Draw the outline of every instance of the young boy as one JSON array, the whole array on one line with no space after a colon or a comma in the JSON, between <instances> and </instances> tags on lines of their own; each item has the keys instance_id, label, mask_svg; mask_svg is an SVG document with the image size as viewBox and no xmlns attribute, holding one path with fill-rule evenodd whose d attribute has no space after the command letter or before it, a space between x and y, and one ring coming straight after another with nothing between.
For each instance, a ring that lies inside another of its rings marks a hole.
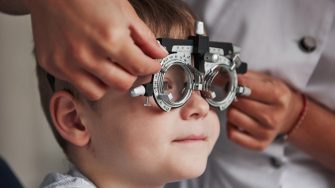
<instances>
[{"instance_id":1,"label":"young boy","mask_svg":"<svg viewBox=\"0 0 335 188\"><path fill-rule=\"evenodd\" d=\"M64 81L56 80L50 83L50 76L38 65L37 70L42 106L56 138L69 160L74 165L67 174L53 173L48 175L44 180L41 187L85 187L136 188L158 188L169 182L196 177L202 174L205 169L208 157L219 134L219 121L215 112L209 108L209 104L197 92L193 92L186 104L169 112L162 111L152 100L150 107L143 107L144 97L132 97L127 93L112 89L100 100L95 102L89 101L72 86ZM159 38L186 38L194 33L194 16L182 1L176 0L132 0L131 3L139 15ZM151 76L138 79L133 86L137 86L148 82Z\"/></svg>"}]
</instances>

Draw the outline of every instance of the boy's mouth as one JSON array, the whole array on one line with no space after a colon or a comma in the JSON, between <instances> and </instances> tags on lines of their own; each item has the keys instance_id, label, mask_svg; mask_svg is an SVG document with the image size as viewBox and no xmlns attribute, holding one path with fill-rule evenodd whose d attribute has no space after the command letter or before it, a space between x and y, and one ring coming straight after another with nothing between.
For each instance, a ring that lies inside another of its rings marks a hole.
<instances>
[{"instance_id":1,"label":"boy's mouth","mask_svg":"<svg viewBox=\"0 0 335 188\"><path fill-rule=\"evenodd\" d=\"M207 140L207 136L203 135L197 135L191 134L193 135L190 135L179 137L178 138L173 140L173 142L181 143L194 142L205 141Z\"/></svg>"}]
</instances>

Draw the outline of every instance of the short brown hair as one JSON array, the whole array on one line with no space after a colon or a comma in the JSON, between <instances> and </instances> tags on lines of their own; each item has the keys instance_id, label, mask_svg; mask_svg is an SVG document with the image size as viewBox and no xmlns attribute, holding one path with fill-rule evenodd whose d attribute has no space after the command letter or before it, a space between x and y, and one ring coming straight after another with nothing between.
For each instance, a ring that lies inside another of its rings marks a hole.
<instances>
[{"instance_id":1,"label":"short brown hair","mask_svg":"<svg viewBox=\"0 0 335 188\"><path fill-rule=\"evenodd\" d=\"M157 37L166 38L185 38L189 36L194 34L194 27L195 17L192 12L189 8L183 1L179 0L128 0L134 8L140 18L141 18ZM58 143L66 154L66 148L67 142L61 136L57 131L53 125L49 109L50 100L54 92L54 88L57 91L62 90L66 90L76 97L82 96L75 87L74 87L68 82L55 79L56 87L51 86L48 77L48 73L41 67L37 63L36 68L38 82L38 86L40 95L41 105L47 120Z\"/></svg>"}]
</instances>

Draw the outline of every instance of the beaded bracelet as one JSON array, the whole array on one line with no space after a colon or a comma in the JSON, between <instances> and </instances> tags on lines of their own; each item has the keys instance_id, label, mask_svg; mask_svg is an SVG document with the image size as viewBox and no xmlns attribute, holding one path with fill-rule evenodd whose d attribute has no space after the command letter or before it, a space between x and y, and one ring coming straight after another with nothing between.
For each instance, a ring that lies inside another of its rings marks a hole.
<instances>
[{"instance_id":1,"label":"beaded bracelet","mask_svg":"<svg viewBox=\"0 0 335 188\"><path fill-rule=\"evenodd\" d=\"M285 142L288 139L291 134L301 126L302 122L305 118L308 110L308 100L306 95L302 94L301 94L302 96L303 106L294 125L285 133L284 134L282 138Z\"/></svg>"}]
</instances>

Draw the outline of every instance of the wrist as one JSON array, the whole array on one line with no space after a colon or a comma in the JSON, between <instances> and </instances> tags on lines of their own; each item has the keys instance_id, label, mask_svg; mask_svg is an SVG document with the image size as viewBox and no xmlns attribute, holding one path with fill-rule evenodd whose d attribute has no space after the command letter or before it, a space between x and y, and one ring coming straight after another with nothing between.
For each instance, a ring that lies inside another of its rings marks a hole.
<instances>
[{"instance_id":1,"label":"wrist","mask_svg":"<svg viewBox=\"0 0 335 188\"><path fill-rule=\"evenodd\" d=\"M306 116L308 109L308 99L306 95L302 93L301 92L300 96L302 103L301 102L302 106L301 104L300 110L298 114L295 119L294 123L284 131L281 133L281 137L285 140L287 140L301 125Z\"/></svg>"}]
</instances>

